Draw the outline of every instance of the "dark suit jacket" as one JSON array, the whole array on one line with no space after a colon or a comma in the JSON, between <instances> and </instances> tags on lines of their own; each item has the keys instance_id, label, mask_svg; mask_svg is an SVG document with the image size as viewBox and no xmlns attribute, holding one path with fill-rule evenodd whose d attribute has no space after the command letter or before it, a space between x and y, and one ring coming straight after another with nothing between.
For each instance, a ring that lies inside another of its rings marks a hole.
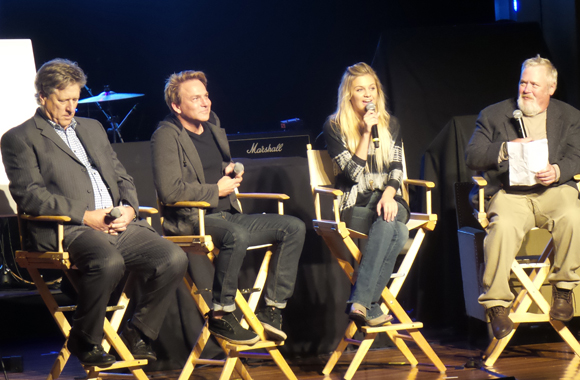
<instances>
[{"instance_id":1,"label":"dark suit jacket","mask_svg":"<svg viewBox=\"0 0 580 380\"><path fill-rule=\"evenodd\" d=\"M509 99L490 106L481 111L476 123L476 128L466 149L466 163L470 169L480 171L488 181L488 185L485 189L486 200L490 198L501 188L509 189L509 161L497 162L502 143L518 138L517 127L514 123L513 112L517 107L515 99ZM576 188L576 184L573 180L574 175L580 173L580 111L565 103L551 98L547 111L547 134L549 154L549 163L558 165L560 169L560 180L550 186L570 185ZM518 187L511 190L533 190L534 187L524 188ZM535 188L542 188L542 185L536 185Z\"/></svg>"},{"instance_id":2,"label":"dark suit jacket","mask_svg":"<svg viewBox=\"0 0 580 380\"><path fill-rule=\"evenodd\" d=\"M69 242L89 227L82 225L84 211L95 209L93 189L87 169L58 135L54 129L43 117L41 111L37 110L35 116L20 125L9 130L2 137L0 144L1 152L7 175L10 181L10 192L22 212L32 215L58 215L71 217L71 222L65 226L65 240ZM122 201L130 205L137 211L139 206L135 187L133 181L117 158L109 142L105 131L100 123L91 119L76 117L77 124L76 133L103 179L112 197L114 206ZM43 250L55 248L56 242L55 228L44 224L29 223L30 248Z\"/></svg>"},{"instance_id":3,"label":"dark suit jacket","mask_svg":"<svg viewBox=\"0 0 580 380\"><path fill-rule=\"evenodd\" d=\"M198 153L186 130L181 126L167 119L160 122L151 139L152 158L154 183L160 200L165 203L174 203L180 201L204 201L209 203L211 207L217 207L219 198L219 190L217 184L206 184L202 163ZM193 223L197 221L198 215L198 208L165 208L164 213L164 227L165 233L175 235L186 235L195 233ZM223 158L222 169L231 163L231 156L226 134L224 129L220 128L220 121L215 113L211 112L210 119L201 125L205 128L209 128L214 136ZM241 212L236 196L233 192L229 197L230 203L237 211Z\"/></svg>"}]
</instances>

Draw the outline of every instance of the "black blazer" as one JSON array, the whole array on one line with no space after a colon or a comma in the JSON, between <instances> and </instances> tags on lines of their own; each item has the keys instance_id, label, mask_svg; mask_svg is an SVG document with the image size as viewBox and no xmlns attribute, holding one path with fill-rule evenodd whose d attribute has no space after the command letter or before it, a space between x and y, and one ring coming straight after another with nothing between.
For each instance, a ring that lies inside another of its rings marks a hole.
<instances>
[{"instance_id":1,"label":"black blazer","mask_svg":"<svg viewBox=\"0 0 580 380\"><path fill-rule=\"evenodd\" d=\"M486 200L490 198L501 188L507 188L509 184L509 161L497 162L502 143L518 138L516 126L513 121L513 111L518 108L515 99L509 99L490 106L481 111L476 123L476 128L466 149L466 163L470 169L482 172L489 184L485 189ZM551 98L547 111L547 134L549 154L549 163L558 165L560 169L560 180L549 186L569 185L577 188L573 179L574 175L580 173L580 111L565 103Z\"/></svg>"},{"instance_id":2,"label":"black blazer","mask_svg":"<svg viewBox=\"0 0 580 380\"><path fill-rule=\"evenodd\" d=\"M217 184L206 183L202 163L198 153L186 130L180 125L164 120L158 126L151 139L153 174L157 194L160 200L165 203L174 203L180 201L204 201L209 203L211 207L217 207L219 199L219 190ZM198 215L198 208L166 208L164 212L164 226L165 233L173 235L189 235L195 233L193 223L197 221ZM229 165L231 157L227 136L225 130L221 128L219 119L215 113L211 112L210 119L202 125L212 131L223 158L222 169ZM234 192L229 197L231 206L237 211L242 212Z\"/></svg>"},{"instance_id":3,"label":"black blazer","mask_svg":"<svg viewBox=\"0 0 580 380\"><path fill-rule=\"evenodd\" d=\"M34 116L20 125L9 130L1 137L0 148L7 175L10 181L9 187L12 196L22 212L32 215L52 215L69 216L73 220L65 226L65 237L69 242L89 227L82 225L85 210L95 210L93 189L87 169L58 135L54 129L42 115L39 109ZM130 205L138 212L138 199L133 180L117 158L109 142L105 131L100 123L91 119L76 117L77 124L76 133L107 186L115 205L119 205L121 201ZM55 229L44 224L29 223L31 249L47 250L55 248L56 240Z\"/></svg>"}]
</instances>

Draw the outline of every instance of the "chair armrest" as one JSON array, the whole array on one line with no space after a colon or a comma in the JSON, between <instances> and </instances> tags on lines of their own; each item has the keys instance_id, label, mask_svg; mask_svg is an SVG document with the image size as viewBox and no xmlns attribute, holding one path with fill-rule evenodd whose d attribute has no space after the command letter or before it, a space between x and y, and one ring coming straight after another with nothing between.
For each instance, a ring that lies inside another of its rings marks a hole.
<instances>
[{"instance_id":1,"label":"chair armrest","mask_svg":"<svg viewBox=\"0 0 580 380\"><path fill-rule=\"evenodd\" d=\"M139 213L142 214L150 216L150 215L154 215L158 213L158 211L156 208L145 206L140 206L139 209Z\"/></svg>"},{"instance_id":2,"label":"chair armrest","mask_svg":"<svg viewBox=\"0 0 580 380\"><path fill-rule=\"evenodd\" d=\"M333 195L331 196L337 197L343 195L343 192L340 190L332 188L322 187L318 187L314 188L314 193L316 194Z\"/></svg>"},{"instance_id":3,"label":"chair armrest","mask_svg":"<svg viewBox=\"0 0 580 380\"><path fill-rule=\"evenodd\" d=\"M237 196L238 199L264 199L283 200L287 200L291 198L287 195L285 194L271 193L238 193Z\"/></svg>"},{"instance_id":4,"label":"chair armrest","mask_svg":"<svg viewBox=\"0 0 580 380\"><path fill-rule=\"evenodd\" d=\"M477 185L481 187L485 187L487 184L487 182L483 177L479 176L474 176L473 178L472 176L472 181Z\"/></svg>"},{"instance_id":5,"label":"chair armrest","mask_svg":"<svg viewBox=\"0 0 580 380\"><path fill-rule=\"evenodd\" d=\"M19 229L21 249L24 250L24 240L23 227L20 220L24 220L38 222L48 222L57 223L57 248L58 252L63 252L64 225L65 222L71 221L71 218L67 216L56 216L48 215L38 216L34 216L23 214L18 214L19 222Z\"/></svg>"},{"instance_id":6,"label":"chair armrest","mask_svg":"<svg viewBox=\"0 0 580 380\"><path fill-rule=\"evenodd\" d=\"M428 189L431 189L435 187L435 183L431 181L421 180L407 179L403 181L405 182L403 183L410 185L424 187Z\"/></svg>"},{"instance_id":7,"label":"chair armrest","mask_svg":"<svg viewBox=\"0 0 580 380\"><path fill-rule=\"evenodd\" d=\"M181 201L169 204L164 204L165 207L174 207L181 208L185 207L204 208L209 208L210 206L211 205L207 202L203 201Z\"/></svg>"},{"instance_id":8,"label":"chair armrest","mask_svg":"<svg viewBox=\"0 0 580 380\"><path fill-rule=\"evenodd\" d=\"M340 215L339 210L338 197L343 195L343 192L341 190L327 187L314 187L313 190L315 209L316 220L321 220L320 195L328 196L332 196L333 200L333 204L334 216L335 222L340 223Z\"/></svg>"},{"instance_id":9,"label":"chair armrest","mask_svg":"<svg viewBox=\"0 0 580 380\"><path fill-rule=\"evenodd\" d=\"M239 193L235 192L238 200L243 199L263 199L278 200L278 214L283 216L284 212L284 206L283 201L291 198L287 194L270 193ZM240 206L241 208L241 203Z\"/></svg>"},{"instance_id":10,"label":"chair armrest","mask_svg":"<svg viewBox=\"0 0 580 380\"><path fill-rule=\"evenodd\" d=\"M485 202L484 189L487 184L487 182L483 177L479 176L473 176L472 180L479 188L478 193L478 197L479 209L474 211L474 216L478 221L485 230L489 224L485 210Z\"/></svg>"},{"instance_id":11,"label":"chair armrest","mask_svg":"<svg viewBox=\"0 0 580 380\"><path fill-rule=\"evenodd\" d=\"M39 222L53 222L62 223L71 221L71 218L67 216L51 216L47 215L43 216L33 216L24 214L20 214L22 215L19 215L20 219Z\"/></svg>"},{"instance_id":12,"label":"chair armrest","mask_svg":"<svg viewBox=\"0 0 580 380\"><path fill-rule=\"evenodd\" d=\"M409 185L421 187L425 188L425 208L427 214L432 214L432 200L431 189L435 188L435 183L431 181L411 179L406 179L402 182L406 185ZM408 189L405 190L408 192Z\"/></svg>"},{"instance_id":13,"label":"chair armrest","mask_svg":"<svg viewBox=\"0 0 580 380\"><path fill-rule=\"evenodd\" d=\"M152 215L158 214L159 211L155 208L146 206L140 206L139 209L139 215L144 216L148 224L151 225L152 223Z\"/></svg>"}]
</instances>

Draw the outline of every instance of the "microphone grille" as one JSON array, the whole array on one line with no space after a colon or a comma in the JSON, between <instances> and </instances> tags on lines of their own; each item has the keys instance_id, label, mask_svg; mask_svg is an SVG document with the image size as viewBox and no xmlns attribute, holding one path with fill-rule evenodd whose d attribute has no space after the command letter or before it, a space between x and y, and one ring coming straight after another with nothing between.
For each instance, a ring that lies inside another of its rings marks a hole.
<instances>
[{"instance_id":1,"label":"microphone grille","mask_svg":"<svg viewBox=\"0 0 580 380\"><path fill-rule=\"evenodd\" d=\"M238 162L236 162L234 166L234 172L235 174L239 174L243 172L244 170L244 165L242 163Z\"/></svg>"},{"instance_id":2,"label":"microphone grille","mask_svg":"<svg viewBox=\"0 0 580 380\"><path fill-rule=\"evenodd\" d=\"M375 104L373 102L369 102L366 106L366 111L375 111L376 109Z\"/></svg>"},{"instance_id":3,"label":"microphone grille","mask_svg":"<svg viewBox=\"0 0 580 380\"><path fill-rule=\"evenodd\" d=\"M517 119L521 119L523 116L522 111L518 109L517 109L513 111L513 117Z\"/></svg>"},{"instance_id":4,"label":"microphone grille","mask_svg":"<svg viewBox=\"0 0 580 380\"><path fill-rule=\"evenodd\" d=\"M115 207L109 212L110 216L116 219L120 217L121 216L121 212L119 208Z\"/></svg>"}]
</instances>

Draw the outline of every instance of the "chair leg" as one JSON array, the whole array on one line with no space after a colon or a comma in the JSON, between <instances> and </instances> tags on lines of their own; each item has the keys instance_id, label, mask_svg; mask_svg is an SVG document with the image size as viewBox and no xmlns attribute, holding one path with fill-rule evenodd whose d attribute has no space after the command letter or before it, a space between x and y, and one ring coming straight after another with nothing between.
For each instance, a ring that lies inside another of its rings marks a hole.
<instances>
[{"instance_id":1,"label":"chair leg","mask_svg":"<svg viewBox=\"0 0 580 380\"><path fill-rule=\"evenodd\" d=\"M270 355L274 361L280 369L283 372L287 379L292 380L298 380L297 378L277 348L267 348L267 350Z\"/></svg>"},{"instance_id":2,"label":"chair leg","mask_svg":"<svg viewBox=\"0 0 580 380\"><path fill-rule=\"evenodd\" d=\"M345 332L344 336L336 349L331 355L329 359L322 372L324 375L328 376L344 352L349 343L348 340L352 339L357 330L357 327L355 323L351 321L348 326Z\"/></svg>"},{"instance_id":3,"label":"chair leg","mask_svg":"<svg viewBox=\"0 0 580 380\"><path fill-rule=\"evenodd\" d=\"M264 289L265 283L267 278L269 265L273 253L272 249L268 249L266 252L263 260L254 283L254 288L261 290L251 293L247 302L251 310L255 312L257 306ZM244 316L240 322L241 326L247 329L249 325Z\"/></svg>"},{"instance_id":4,"label":"chair leg","mask_svg":"<svg viewBox=\"0 0 580 380\"><path fill-rule=\"evenodd\" d=\"M200 358L203 351L211 335L211 334L208 328L208 322L206 320L198 338L187 360L185 365L180 374L178 380L188 380L195 368L197 362ZM198 289L190 276L187 273L184 278L184 282L198 309L202 315L204 315L211 310L201 295L196 293ZM236 360L233 367L244 380L253 380L247 369L240 360ZM217 339L218 343L226 355L229 357L230 353L226 346L226 341L222 339ZM223 376L229 371L231 377L233 370L231 371L224 365L232 365L226 361L225 363L221 363L224 367L222 371Z\"/></svg>"},{"instance_id":5,"label":"chair leg","mask_svg":"<svg viewBox=\"0 0 580 380\"><path fill-rule=\"evenodd\" d=\"M66 341L51 368L50 374L47 379L51 380L58 379L63 370L70 357L70 351L66 347Z\"/></svg>"},{"instance_id":6,"label":"chair leg","mask_svg":"<svg viewBox=\"0 0 580 380\"><path fill-rule=\"evenodd\" d=\"M411 337L438 370L442 373L446 372L446 368L445 366L418 329L407 331ZM387 306L398 320L402 323L413 323L413 322L395 298L391 293L387 287L382 291L381 297ZM410 363L417 362L415 357L409 350L407 355L412 355L413 359ZM404 344L402 340L400 344Z\"/></svg>"},{"instance_id":7,"label":"chair leg","mask_svg":"<svg viewBox=\"0 0 580 380\"><path fill-rule=\"evenodd\" d=\"M367 333L364 339L361 343L353 359L350 364L344 377L345 380L350 380L358 369L363 360L375 339L378 333Z\"/></svg>"}]
</instances>

